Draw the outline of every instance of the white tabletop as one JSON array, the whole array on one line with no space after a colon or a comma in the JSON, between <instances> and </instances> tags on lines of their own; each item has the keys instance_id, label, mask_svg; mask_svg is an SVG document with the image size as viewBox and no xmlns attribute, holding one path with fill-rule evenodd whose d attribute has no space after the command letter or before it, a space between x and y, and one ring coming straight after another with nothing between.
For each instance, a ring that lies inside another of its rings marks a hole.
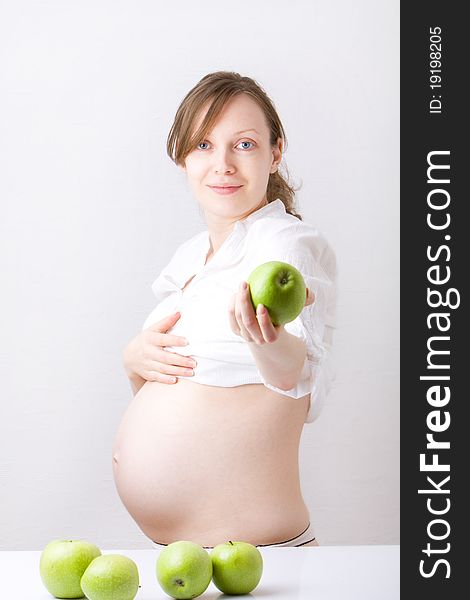
<instances>
[{"instance_id":1,"label":"white tabletop","mask_svg":"<svg viewBox=\"0 0 470 600\"><path fill-rule=\"evenodd\" d=\"M264 599L287 600L393 600L399 599L399 546L344 546L261 548L264 564L263 575L259 584L249 596L238 596ZM51 600L51 596L43 586L39 573L40 551L1 551L0 556L1 597L10 600ZM103 554L119 553L133 559L138 567L141 586L135 600L165 600L169 598L158 584L155 573L155 562L161 550L156 548L148 550L126 550L120 549L102 550ZM199 597L203 600L230 598L220 592L211 581L206 591Z\"/></svg>"}]
</instances>

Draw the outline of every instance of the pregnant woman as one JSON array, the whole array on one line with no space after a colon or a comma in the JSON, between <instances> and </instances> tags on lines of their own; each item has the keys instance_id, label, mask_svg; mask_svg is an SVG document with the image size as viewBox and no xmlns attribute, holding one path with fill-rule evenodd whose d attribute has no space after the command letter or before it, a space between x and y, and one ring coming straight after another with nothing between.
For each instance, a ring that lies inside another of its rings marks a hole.
<instances>
[{"instance_id":1,"label":"pregnant woman","mask_svg":"<svg viewBox=\"0 0 470 600\"><path fill-rule=\"evenodd\" d=\"M208 548L229 540L242 540L258 546L318 546L300 486L298 455L302 425L313 421L330 387L327 362L334 322L336 266L334 254L320 232L300 219L294 208L294 191L278 171L286 138L274 105L256 81L232 72L214 72L203 77L179 105L167 142L168 154L183 171L202 212L207 228L179 246L152 286L158 304L145 321L142 331L128 344L122 356L134 395L120 423L113 450L114 479L121 500L142 531L159 547L178 540L190 540ZM245 280L256 266L271 260L288 262L301 272L308 287L303 311L293 322L274 327L264 306L253 309Z\"/></svg>"}]
</instances>

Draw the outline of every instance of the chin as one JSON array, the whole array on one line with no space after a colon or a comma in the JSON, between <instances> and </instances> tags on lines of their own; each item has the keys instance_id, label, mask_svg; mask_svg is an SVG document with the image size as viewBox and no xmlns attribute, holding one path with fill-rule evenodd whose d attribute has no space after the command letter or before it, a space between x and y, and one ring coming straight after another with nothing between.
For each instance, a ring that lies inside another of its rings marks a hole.
<instances>
[{"instance_id":1,"label":"chin","mask_svg":"<svg viewBox=\"0 0 470 600\"><path fill-rule=\"evenodd\" d=\"M264 204L262 200L252 201L247 199L246 194L235 194L228 196L218 196L210 191L209 194L205 194L197 198L200 205L203 210L221 217L232 218L243 218L258 208L262 204Z\"/></svg>"}]
</instances>

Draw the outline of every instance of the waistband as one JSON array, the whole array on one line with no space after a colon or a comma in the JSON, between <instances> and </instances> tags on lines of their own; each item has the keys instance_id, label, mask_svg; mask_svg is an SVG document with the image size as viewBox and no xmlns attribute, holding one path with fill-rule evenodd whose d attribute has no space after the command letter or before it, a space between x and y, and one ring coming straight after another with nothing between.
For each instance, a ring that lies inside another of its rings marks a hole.
<instances>
[{"instance_id":1,"label":"waistband","mask_svg":"<svg viewBox=\"0 0 470 600\"><path fill-rule=\"evenodd\" d=\"M310 522L309 522L306 528L298 535L290 539L285 541L268 544L262 544L256 546L258 547L296 547L304 545L315 540L315 536L313 534L313 528Z\"/></svg>"},{"instance_id":2,"label":"waistband","mask_svg":"<svg viewBox=\"0 0 470 600\"><path fill-rule=\"evenodd\" d=\"M306 544L316 539L312 534L313 530L310 521L306 528L299 534L289 539L284 541L267 544L255 544L256 547L278 547L289 546L298 547ZM158 546L168 546L168 544L160 543L153 540L151 541ZM213 549L215 546L202 546L203 548L208 549Z\"/></svg>"}]
</instances>

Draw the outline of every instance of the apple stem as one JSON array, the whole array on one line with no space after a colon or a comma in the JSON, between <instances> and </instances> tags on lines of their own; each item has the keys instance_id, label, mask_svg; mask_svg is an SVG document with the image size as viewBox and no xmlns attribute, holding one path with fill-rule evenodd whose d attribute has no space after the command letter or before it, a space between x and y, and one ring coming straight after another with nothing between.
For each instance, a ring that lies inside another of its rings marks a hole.
<instances>
[{"instance_id":1,"label":"apple stem","mask_svg":"<svg viewBox=\"0 0 470 600\"><path fill-rule=\"evenodd\" d=\"M227 542L232 545L234 545L232 541Z\"/></svg>"}]
</instances>

